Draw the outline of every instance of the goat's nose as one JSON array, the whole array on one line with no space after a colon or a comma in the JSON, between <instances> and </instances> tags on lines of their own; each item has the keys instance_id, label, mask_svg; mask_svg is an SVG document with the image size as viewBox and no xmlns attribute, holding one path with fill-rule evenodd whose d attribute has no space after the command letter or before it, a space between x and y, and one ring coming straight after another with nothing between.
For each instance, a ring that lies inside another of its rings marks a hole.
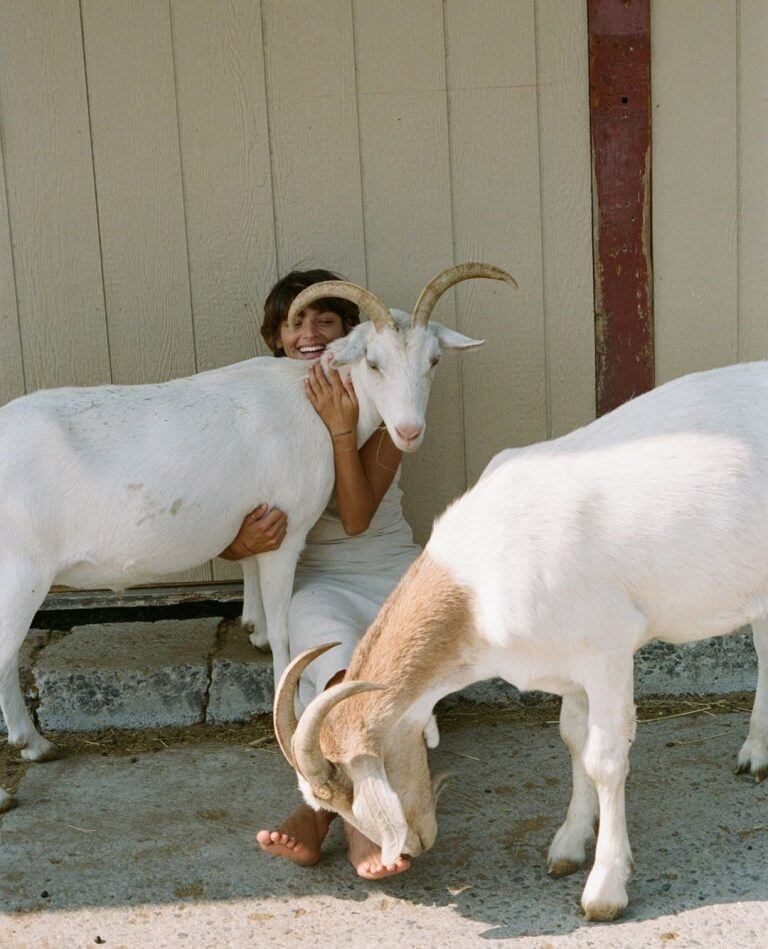
<instances>
[{"instance_id":1,"label":"goat's nose","mask_svg":"<svg viewBox=\"0 0 768 949\"><path fill-rule=\"evenodd\" d=\"M414 441L423 432L423 425L398 425L396 428L397 433L404 441L409 442Z\"/></svg>"}]
</instances>

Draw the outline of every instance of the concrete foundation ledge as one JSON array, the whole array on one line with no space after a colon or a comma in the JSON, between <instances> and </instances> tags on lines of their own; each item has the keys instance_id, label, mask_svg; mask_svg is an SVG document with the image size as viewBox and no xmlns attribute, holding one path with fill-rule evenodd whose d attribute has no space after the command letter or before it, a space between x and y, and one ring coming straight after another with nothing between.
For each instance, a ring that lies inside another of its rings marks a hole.
<instances>
[{"instance_id":1,"label":"concrete foundation ledge","mask_svg":"<svg viewBox=\"0 0 768 949\"><path fill-rule=\"evenodd\" d=\"M31 630L20 653L21 680L28 704L43 731L92 731L108 728L138 728L209 723L245 722L255 715L272 712L273 688L271 656L252 647L239 622L215 618L77 625L70 632ZM637 653L635 665L636 696L727 693L754 689L757 664L748 627L732 635L680 646L654 642ZM542 693L521 693L500 679L475 684L460 694L462 698L484 703L535 703L547 697Z\"/></svg>"}]
</instances>

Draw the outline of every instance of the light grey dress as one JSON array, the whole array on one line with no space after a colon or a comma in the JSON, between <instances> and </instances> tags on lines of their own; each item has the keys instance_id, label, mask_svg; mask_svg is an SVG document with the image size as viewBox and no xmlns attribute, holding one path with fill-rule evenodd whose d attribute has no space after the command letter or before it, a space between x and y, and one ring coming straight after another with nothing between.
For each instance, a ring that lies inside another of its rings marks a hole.
<instances>
[{"instance_id":1,"label":"light grey dress","mask_svg":"<svg viewBox=\"0 0 768 949\"><path fill-rule=\"evenodd\" d=\"M310 532L298 564L289 614L289 631L291 658L313 646L332 641L342 643L310 664L299 683L299 704L303 709L339 670L346 668L356 645L408 567L420 553L420 548L413 542L412 531L402 514L399 467L395 478L385 494L366 531L356 536L346 536L338 511L335 494L320 519Z\"/></svg>"}]
</instances>

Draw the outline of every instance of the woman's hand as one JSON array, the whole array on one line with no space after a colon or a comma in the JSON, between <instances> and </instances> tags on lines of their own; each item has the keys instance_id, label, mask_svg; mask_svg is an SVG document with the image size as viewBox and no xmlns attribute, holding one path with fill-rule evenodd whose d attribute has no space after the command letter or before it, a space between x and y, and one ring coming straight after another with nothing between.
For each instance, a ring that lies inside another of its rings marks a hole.
<instances>
[{"instance_id":1,"label":"woman's hand","mask_svg":"<svg viewBox=\"0 0 768 949\"><path fill-rule=\"evenodd\" d=\"M279 548L285 536L287 528L287 514L276 508L269 508L267 504L262 504L246 516L235 539L219 556L228 560L239 560L258 554L275 550Z\"/></svg>"},{"instance_id":2,"label":"woman's hand","mask_svg":"<svg viewBox=\"0 0 768 949\"><path fill-rule=\"evenodd\" d=\"M350 377L343 381L337 370L329 369L330 378L327 379L319 362L311 363L305 383L308 398L333 437L356 433L359 410L358 403Z\"/></svg>"}]
</instances>

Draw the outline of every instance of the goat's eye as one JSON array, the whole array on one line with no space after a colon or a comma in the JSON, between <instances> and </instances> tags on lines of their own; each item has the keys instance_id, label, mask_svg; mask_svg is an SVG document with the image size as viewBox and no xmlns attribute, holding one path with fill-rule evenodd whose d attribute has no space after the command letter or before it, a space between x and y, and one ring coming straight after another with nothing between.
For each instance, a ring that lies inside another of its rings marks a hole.
<instances>
[{"instance_id":1,"label":"goat's eye","mask_svg":"<svg viewBox=\"0 0 768 949\"><path fill-rule=\"evenodd\" d=\"M374 361L367 359L366 361L369 368L376 372L381 372L379 365Z\"/></svg>"},{"instance_id":2,"label":"goat's eye","mask_svg":"<svg viewBox=\"0 0 768 949\"><path fill-rule=\"evenodd\" d=\"M434 355L430 361L430 367L433 368L439 363L440 359L440 355Z\"/></svg>"}]
</instances>

